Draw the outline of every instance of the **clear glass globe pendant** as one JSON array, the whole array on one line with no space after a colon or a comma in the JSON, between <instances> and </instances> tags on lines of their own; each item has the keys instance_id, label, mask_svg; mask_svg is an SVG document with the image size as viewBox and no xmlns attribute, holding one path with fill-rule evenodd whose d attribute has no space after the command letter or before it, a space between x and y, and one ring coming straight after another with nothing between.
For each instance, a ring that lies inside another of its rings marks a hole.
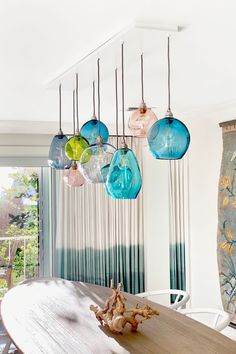
<instances>
[{"instance_id":1,"label":"clear glass globe pendant","mask_svg":"<svg viewBox=\"0 0 236 354\"><path fill-rule=\"evenodd\" d=\"M184 123L177 119L173 117L170 106L170 38L168 37L167 55L168 59L168 109L165 117L159 120L153 124L148 133L148 142L150 150L153 156L158 159L173 160L181 159L187 151L190 143L190 134L187 128Z\"/></svg>"},{"instance_id":2,"label":"clear glass globe pendant","mask_svg":"<svg viewBox=\"0 0 236 354\"><path fill-rule=\"evenodd\" d=\"M108 143L104 143L100 135L97 139L97 144L93 144L86 148L82 154L80 160L82 174L89 183L104 183L103 179L104 173L104 168L110 164L113 155L116 150L115 147Z\"/></svg>"},{"instance_id":3,"label":"clear glass globe pendant","mask_svg":"<svg viewBox=\"0 0 236 354\"><path fill-rule=\"evenodd\" d=\"M105 167L109 165L113 155L116 150L112 145L104 141L99 127L101 127L100 122L101 124L100 117L100 58L97 61L97 67L98 83L97 87L98 99L98 135L96 139L96 143L91 145L85 149L81 156L80 160L81 170L86 180L90 183L103 183L103 176L104 176L102 172ZM93 85L93 98L94 96L94 83ZM95 103L94 105L94 114L95 112ZM96 101L93 99L94 103Z\"/></svg>"},{"instance_id":4,"label":"clear glass globe pendant","mask_svg":"<svg viewBox=\"0 0 236 354\"><path fill-rule=\"evenodd\" d=\"M121 49L122 76L122 112L123 138L122 147L115 152L110 163L106 181L106 185L109 195L116 199L135 199L138 195L140 191L142 184L142 179L139 167L138 162L134 153L126 144L125 139L125 128L124 105L124 56L123 52L124 44L122 44Z\"/></svg>"},{"instance_id":5,"label":"clear glass globe pendant","mask_svg":"<svg viewBox=\"0 0 236 354\"><path fill-rule=\"evenodd\" d=\"M79 169L78 164L74 161L73 161L71 166L70 169L64 171L64 181L67 186L72 187L78 187L82 186L85 182L85 180Z\"/></svg>"},{"instance_id":6,"label":"clear glass globe pendant","mask_svg":"<svg viewBox=\"0 0 236 354\"><path fill-rule=\"evenodd\" d=\"M153 111L149 108L147 106L144 100L144 85L143 64L143 54L141 54L141 86L142 98L140 106L136 109L134 110L129 119L128 127L133 135L133 136L141 138L147 137L147 134L150 128L157 119L157 117Z\"/></svg>"},{"instance_id":7,"label":"clear glass globe pendant","mask_svg":"<svg viewBox=\"0 0 236 354\"><path fill-rule=\"evenodd\" d=\"M61 85L59 85L59 130L58 134L54 136L50 146L48 160L48 165L52 168L60 170L62 170L70 167L71 163L71 162L68 158L65 153L65 146L68 141L68 140L67 136L63 134L63 132L61 128Z\"/></svg>"}]
</instances>

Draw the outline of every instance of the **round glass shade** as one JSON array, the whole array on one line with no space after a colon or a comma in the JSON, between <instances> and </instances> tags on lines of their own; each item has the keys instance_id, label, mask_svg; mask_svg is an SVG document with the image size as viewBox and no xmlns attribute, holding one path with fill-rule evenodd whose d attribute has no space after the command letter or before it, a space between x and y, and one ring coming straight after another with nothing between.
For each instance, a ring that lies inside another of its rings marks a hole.
<instances>
[{"instance_id":1,"label":"round glass shade","mask_svg":"<svg viewBox=\"0 0 236 354\"><path fill-rule=\"evenodd\" d=\"M113 146L107 143L101 144L94 144L85 149L81 156L80 160L81 166L81 170L86 180L91 183L103 183L103 178L102 171L103 167L109 165L113 155L116 150Z\"/></svg>"},{"instance_id":2,"label":"round glass shade","mask_svg":"<svg viewBox=\"0 0 236 354\"><path fill-rule=\"evenodd\" d=\"M125 147L117 150L114 154L110 165L106 183L109 193L113 198L118 199L135 199L140 191L142 184L142 179L138 163L135 154L129 148Z\"/></svg>"},{"instance_id":3,"label":"round glass shade","mask_svg":"<svg viewBox=\"0 0 236 354\"><path fill-rule=\"evenodd\" d=\"M82 126L81 131L81 135L88 141L90 145L98 143L97 142L98 135L99 137L100 135L102 139L105 144L107 142L109 137L109 133L108 129L105 124L100 121L99 121L96 119L91 119Z\"/></svg>"},{"instance_id":4,"label":"round glass shade","mask_svg":"<svg viewBox=\"0 0 236 354\"><path fill-rule=\"evenodd\" d=\"M71 164L71 162L67 157L65 153L65 146L68 141L68 139L65 135L61 134L59 134L54 136L50 146L48 161L48 165L53 168L56 169L62 170L63 169L69 168Z\"/></svg>"},{"instance_id":5,"label":"round glass shade","mask_svg":"<svg viewBox=\"0 0 236 354\"><path fill-rule=\"evenodd\" d=\"M190 142L190 135L188 130L186 126L179 120L173 117L166 117L156 121L150 129L148 135L148 142L151 152L155 158L160 159L173 160L182 158L186 152L189 146Z\"/></svg>"},{"instance_id":6,"label":"round glass shade","mask_svg":"<svg viewBox=\"0 0 236 354\"><path fill-rule=\"evenodd\" d=\"M89 145L88 141L82 136L80 135L75 135L69 139L65 146L65 152L67 156L70 160L77 161L79 161L82 153Z\"/></svg>"},{"instance_id":7,"label":"round glass shade","mask_svg":"<svg viewBox=\"0 0 236 354\"><path fill-rule=\"evenodd\" d=\"M64 183L70 187L78 187L82 186L85 182L85 180L79 169L78 164L73 162L71 167L70 168L70 169L65 170L64 175Z\"/></svg>"},{"instance_id":8,"label":"round glass shade","mask_svg":"<svg viewBox=\"0 0 236 354\"><path fill-rule=\"evenodd\" d=\"M153 111L151 109L141 105L141 106L132 113L129 119L129 121L128 125L131 132L134 136L142 138L147 137L147 134L151 126L157 121L157 117Z\"/></svg>"}]
</instances>

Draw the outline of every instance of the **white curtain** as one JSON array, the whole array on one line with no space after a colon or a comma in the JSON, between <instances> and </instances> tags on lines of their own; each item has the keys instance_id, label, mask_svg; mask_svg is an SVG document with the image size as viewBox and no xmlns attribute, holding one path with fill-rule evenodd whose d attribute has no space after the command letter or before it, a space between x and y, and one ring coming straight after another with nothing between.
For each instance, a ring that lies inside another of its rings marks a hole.
<instances>
[{"instance_id":1,"label":"white curtain","mask_svg":"<svg viewBox=\"0 0 236 354\"><path fill-rule=\"evenodd\" d=\"M188 156L180 160L172 161L169 162L169 200L170 240L170 284L171 288L184 290L186 289L188 261L186 250L186 242L188 241L189 233L189 220L188 222L189 215L188 192Z\"/></svg>"},{"instance_id":2,"label":"white curtain","mask_svg":"<svg viewBox=\"0 0 236 354\"><path fill-rule=\"evenodd\" d=\"M54 261L54 275L73 280L78 280L108 286L112 277L116 283L122 281L126 291L134 293L144 291L144 249L143 212L142 189L136 200L114 200L106 195L103 184L87 184L78 188L70 188L63 183L63 171L57 171L55 181L56 225ZM141 171L142 171L142 145L139 139L128 138L127 143L134 151L138 159ZM111 138L110 143L116 146L116 138Z\"/></svg>"}]
</instances>

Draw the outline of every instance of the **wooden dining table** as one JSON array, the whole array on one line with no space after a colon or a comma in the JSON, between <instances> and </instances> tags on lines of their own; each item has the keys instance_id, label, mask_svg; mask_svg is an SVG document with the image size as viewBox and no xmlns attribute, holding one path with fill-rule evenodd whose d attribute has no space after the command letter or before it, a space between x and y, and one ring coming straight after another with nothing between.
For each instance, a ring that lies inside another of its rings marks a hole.
<instances>
[{"instance_id":1,"label":"wooden dining table","mask_svg":"<svg viewBox=\"0 0 236 354\"><path fill-rule=\"evenodd\" d=\"M21 353L30 354L93 354L123 353L144 354L148 353L161 354L185 354L189 353L204 354L236 354L236 343L212 329L177 312L159 304L125 293L127 300L127 308L134 308L138 302L141 306L148 304L159 312L159 316L155 316L139 325L137 332L131 332L128 324L121 335L113 333L98 322L93 312L90 311L90 305L94 304L102 308L107 297L111 296L111 290L105 287L79 282L75 282L54 278L28 281L10 290L3 299L1 309L3 322L9 335Z\"/></svg>"}]
</instances>

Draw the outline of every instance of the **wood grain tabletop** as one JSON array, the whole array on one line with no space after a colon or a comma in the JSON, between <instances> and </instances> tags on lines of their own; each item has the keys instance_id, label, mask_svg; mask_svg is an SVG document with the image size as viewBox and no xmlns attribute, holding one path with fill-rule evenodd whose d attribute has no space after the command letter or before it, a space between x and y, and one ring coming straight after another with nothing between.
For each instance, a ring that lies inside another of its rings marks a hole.
<instances>
[{"instance_id":1,"label":"wood grain tabletop","mask_svg":"<svg viewBox=\"0 0 236 354\"><path fill-rule=\"evenodd\" d=\"M137 303L141 305L148 304L160 312L160 316L156 316L140 325L136 333L131 332L128 324L122 334L113 334L96 320L94 313L89 310L91 303L103 307L105 299L112 293L109 288L78 282L72 282L61 279L52 278L28 281L10 290L3 299L1 308L3 321L7 331L14 342L21 352L25 354L94 354L123 353L142 354L150 353L161 354L187 354L191 353L198 354L236 354L236 343L219 333L171 309L133 295L125 294L127 298L127 308L133 308Z\"/></svg>"}]
</instances>

